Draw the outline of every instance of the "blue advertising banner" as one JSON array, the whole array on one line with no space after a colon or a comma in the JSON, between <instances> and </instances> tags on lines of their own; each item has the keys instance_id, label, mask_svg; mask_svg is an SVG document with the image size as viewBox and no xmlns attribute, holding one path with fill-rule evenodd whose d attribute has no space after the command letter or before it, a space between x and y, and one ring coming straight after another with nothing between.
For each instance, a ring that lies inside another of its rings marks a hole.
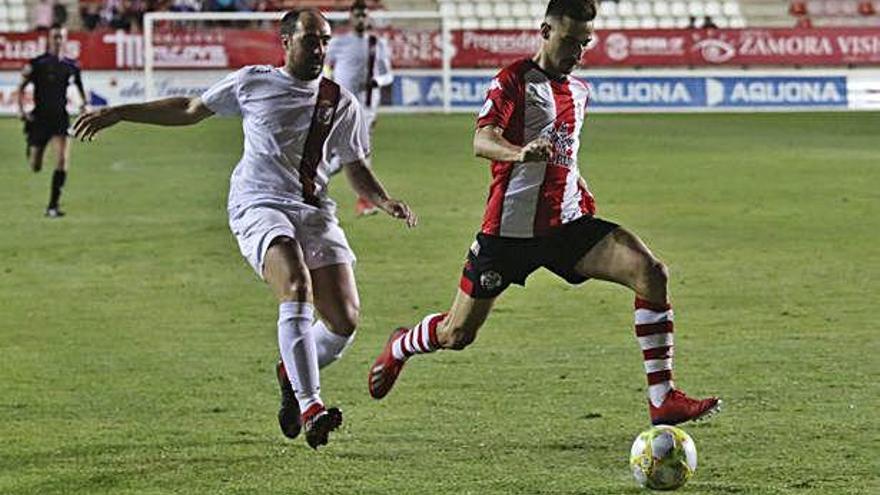
<instances>
[{"instance_id":1,"label":"blue advertising banner","mask_svg":"<svg viewBox=\"0 0 880 495\"><path fill-rule=\"evenodd\" d=\"M707 106L713 107L847 107L847 77L708 77L706 81Z\"/></svg>"},{"instance_id":2,"label":"blue advertising banner","mask_svg":"<svg viewBox=\"0 0 880 495\"><path fill-rule=\"evenodd\" d=\"M415 76L405 75L395 77L392 88L392 105L408 107L441 107L443 103L443 92L442 79L440 75L421 75ZM452 76L451 81L452 107L470 107L479 108L483 103L492 76Z\"/></svg>"},{"instance_id":3,"label":"blue advertising banner","mask_svg":"<svg viewBox=\"0 0 880 495\"><path fill-rule=\"evenodd\" d=\"M847 77L789 76L695 77L691 76L597 76L585 78L592 90L591 106L598 109L691 110L767 108L788 109L819 107L848 107ZM406 107L441 107L443 99L442 78L438 75L400 75L394 79L391 105ZM451 83L452 106L458 108L480 108L492 76L486 75L452 76Z\"/></svg>"},{"instance_id":4,"label":"blue advertising banner","mask_svg":"<svg viewBox=\"0 0 880 495\"><path fill-rule=\"evenodd\" d=\"M591 89L592 100L590 105L600 108L684 108L701 107L706 105L706 91L705 78L699 77L618 77L589 77L585 79Z\"/></svg>"}]
</instances>

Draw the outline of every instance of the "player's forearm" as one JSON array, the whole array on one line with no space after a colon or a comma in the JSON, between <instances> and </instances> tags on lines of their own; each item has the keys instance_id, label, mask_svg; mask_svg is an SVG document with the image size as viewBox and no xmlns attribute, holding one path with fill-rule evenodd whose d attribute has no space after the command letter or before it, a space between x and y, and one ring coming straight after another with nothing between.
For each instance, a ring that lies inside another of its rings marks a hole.
<instances>
[{"instance_id":1,"label":"player's forearm","mask_svg":"<svg viewBox=\"0 0 880 495\"><path fill-rule=\"evenodd\" d=\"M485 158L491 160L509 162L522 161L523 157L523 148L513 144L506 140L499 132L486 128L481 128L476 132L473 144L475 156Z\"/></svg>"},{"instance_id":2,"label":"player's forearm","mask_svg":"<svg viewBox=\"0 0 880 495\"><path fill-rule=\"evenodd\" d=\"M379 204L389 199L389 196L383 186L374 175L371 169L362 162L358 162L350 164L344 166L345 170L352 188L358 195L367 199L375 204Z\"/></svg>"},{"instance_id":3,"label":"player's forearm","mask_svg":"<svg viewBox=\"0 0 880 495\"><path fill-rule=\"evenodd\" d=\"M182 97L173 97L140 104L131 104L114 107L122 121L152 124L166 126L173 126L190 125L198 122L205 117L193 109L193 99Z\"/></svg>"}]
</instances>

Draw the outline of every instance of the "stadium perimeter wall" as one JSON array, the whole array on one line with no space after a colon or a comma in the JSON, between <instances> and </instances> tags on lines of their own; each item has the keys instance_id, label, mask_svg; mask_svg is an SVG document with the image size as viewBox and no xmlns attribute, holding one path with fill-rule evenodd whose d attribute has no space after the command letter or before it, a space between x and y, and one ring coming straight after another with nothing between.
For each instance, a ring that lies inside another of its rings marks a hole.
<instances>
[{"instance_id":1,"label":"stadium perimeter wall","mask_svg":"<svg viewBox=\"0 0 880 495\"><path fill-rule=\"evenodd\" d=\"M588 70L577 73L593 86L592 112L645 111L777 111L830 109L841 110L880 109L880 29L840 29L648 30L598 30L594 45L586 53L583 61ZM154 37L155 95L197 95L223 75L247 63L279 64L282 55L273 30L211 29L160 32ZM85 33L71 33L65 53L80 60L91 106L143 101L144 97L144 37L115 31ZM492 76L499 67L535 51L539 39L529 30L464 30L451 33L451 110L470 112L478 110ZM391 47L397 78L382 96L386 111L440 111L443 107L441 34L435 29L388 29L383 32ZM37 33L0 33L0 114L16 113L18 72L28 59L45 51L45 40Z\"/></svg>"},{"instance_id":2,"label":"stadium perimeter wall","mask_svg":"<svg viewBox=\"0 0 880 495\"><path fill-rule=\"evenodd\" d=\"M800 69L722 70L583 70L575 74L592 86L591 112L716 112L827 110L880 110L880 69ZM441 111L443 104L442 76L438 70L398 70L394 82L383 95L383 110L391 112ZM95 71L82 73L92 107L144 101L144 75L139 71ZM156 73L157 96L197 96L230 70L163 70ZM451 91L453 112L476 112L483 103L486 90L494 74L493 70L454 70L452 76ZM14 115L17 111L17 86L21 78L18 71L0 71L0 115ZM79 97L70 88L71 111L75 110Z\"/></svg>"}]
</instances>

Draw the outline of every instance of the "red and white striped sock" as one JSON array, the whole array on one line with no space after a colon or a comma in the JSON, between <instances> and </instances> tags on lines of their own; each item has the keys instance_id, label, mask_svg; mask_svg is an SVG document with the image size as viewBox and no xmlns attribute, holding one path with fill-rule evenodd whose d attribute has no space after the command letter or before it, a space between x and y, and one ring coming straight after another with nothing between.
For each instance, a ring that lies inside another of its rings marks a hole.
<instances>
[{"instance_id":1,"label":"red and white striped sock","mask_svg":"<svg viewBox=\"0 0 880 495\"><path fill-rule=\"evenodd\" d=\"M446 313L429 314L420 322L392 343L392 353L395 359L400 360L404 360L415 354L421 354L434 352L439 348L439 344L437 336L437 328L446 316Z\"/></svg>"},{"instance_id":2,"label":"red and white striped sock","mask_svg":"<svg viewBox=\"0 0 880 495\"><path fill-rule=\"evenodd\" d=\"M669 304L656 304L637 297L635 301L635 332L643 354L644 363L648 384L648 395L651 402L655 407L660 407L668 392L674 388L673 377L673 358L674 338L673 312Z\"/></svg>"}]
</instances>

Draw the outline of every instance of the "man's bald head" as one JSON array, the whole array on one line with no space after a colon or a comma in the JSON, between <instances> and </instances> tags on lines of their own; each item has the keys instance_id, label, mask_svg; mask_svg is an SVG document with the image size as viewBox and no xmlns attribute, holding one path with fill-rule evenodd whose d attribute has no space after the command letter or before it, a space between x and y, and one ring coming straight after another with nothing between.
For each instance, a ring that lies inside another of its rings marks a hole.
<instances>
[{"instance_id":1,"label":"man's bald head","mask_svg":"<svg viewBox=\"0 0 880 495\"><path fill-rule=\"evenodd\" d=\"M280 26L280 32L281 42L285 52L285 68L291 74L303 80L312 80L320 76L322 71L327 48L331 37L331 28L329 23L319 10L312 9L297 11L290 11L283 16Z\"/></svg>"},{"instance_id":2,"label":"man's bald head","mask_svg":"<svg viewBox=\"0 0 880 495\"><path fill-rule=\"evenodd\" d=\"M323 31L325 26L329 31L329 23L320 11L316 9L305 9L289 11L282 17L279 30L281 35L291 36L304 30L309 31Z\"/></svg>"}]
</instances>

